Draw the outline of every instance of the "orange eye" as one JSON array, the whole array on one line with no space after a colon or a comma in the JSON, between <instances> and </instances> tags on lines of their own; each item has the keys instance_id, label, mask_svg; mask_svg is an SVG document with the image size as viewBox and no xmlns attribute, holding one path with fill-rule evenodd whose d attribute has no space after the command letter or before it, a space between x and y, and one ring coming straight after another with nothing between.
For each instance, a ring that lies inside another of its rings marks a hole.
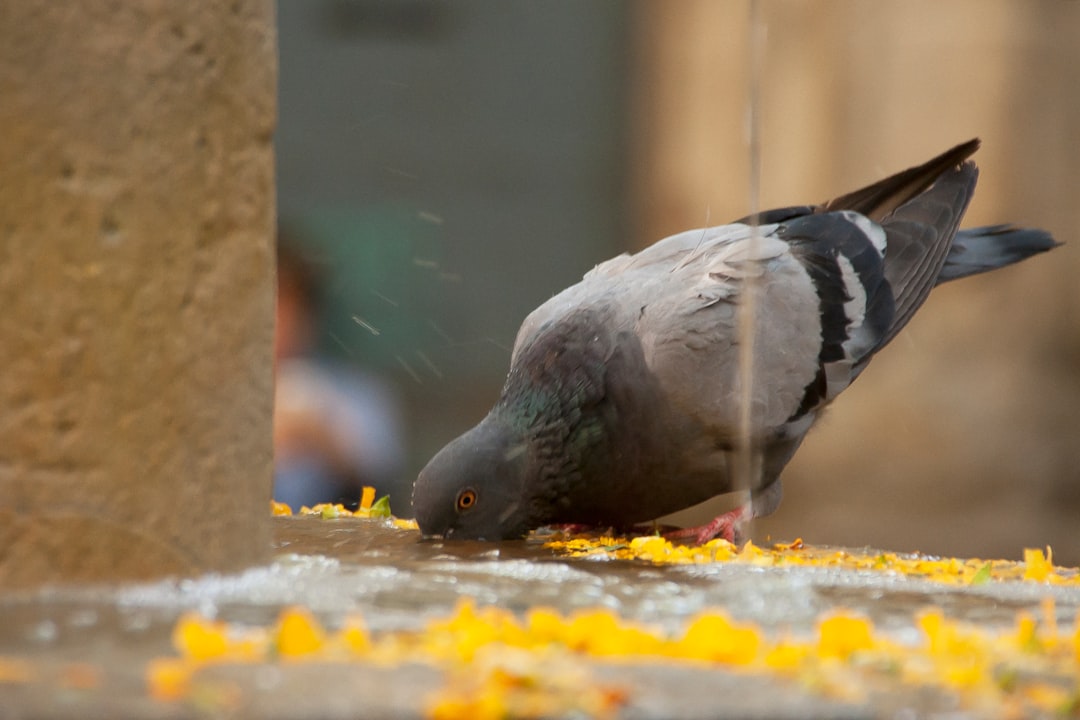
<instances>
[{"instance_id":1,"label":"orange eye","mask_svg":"<svg viewBox=\"0 0 1080 720\"><path fill-rule=\"evenodd\" d=\"M477 500L477 494L475 490L471 488L465 488L458 493L456 500L456 508L459 512L471 509L475 504Z\"/></svg>"}]
</instances>

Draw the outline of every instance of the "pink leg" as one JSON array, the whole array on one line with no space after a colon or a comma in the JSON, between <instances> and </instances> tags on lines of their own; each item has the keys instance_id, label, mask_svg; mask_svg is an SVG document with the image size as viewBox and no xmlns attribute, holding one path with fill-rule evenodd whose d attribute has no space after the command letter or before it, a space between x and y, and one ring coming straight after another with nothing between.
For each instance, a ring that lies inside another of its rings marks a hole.
<instances>
[{"instance_id":1,"label":"pink leg","mask_svg":"<svg viewBox=\"0 0 1080 720\"><path fill-rule=\"evenodd\" d=\"M747 521L751 520L754 516L751 504L747 503L733 510L723 514L703 526L687 528L665 533L664 537L670 540L689 540L698 545L718 537L733 543L741 542L744 538L743 527Z\"/></svg>"}]
</instances>

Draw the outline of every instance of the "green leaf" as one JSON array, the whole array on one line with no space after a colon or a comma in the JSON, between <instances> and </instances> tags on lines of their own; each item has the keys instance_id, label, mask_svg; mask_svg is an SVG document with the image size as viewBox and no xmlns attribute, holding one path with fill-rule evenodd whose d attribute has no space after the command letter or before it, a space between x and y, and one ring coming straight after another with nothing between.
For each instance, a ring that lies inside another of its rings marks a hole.
<instances>
[{"instance_id":1,"label":"green leaf","mask_svg":"<svg viewBox=\"0 0 1080 720\"><path fill-rule=\"evenodd\" d=\"M987 562L977 571L970 581L970 585L981 585L991 581L991 563Z\"/></svg>"},{"instance_id":2,"label":"green leaf","mask_svg":"<svg viewBox=\"0 0 1080 720\"><path fill-rule=\"evenodd\" d=\"M1013 692L1017 689L1019 681L1019 674L1016 668L1008 666L1004 666L995 670L994 675L994 679L999 688L1006 692Z\"/></svg>"},{"instance_id":3,"label":"green leaf","mask_svg":"<svg viewBox=\"0 0 1080 720\"><path fill-rule=\"evenodd\" d=\"M391 517L391 510L390 506L389 495L384 495L376 500L372 505L370 511L370 517L375 518L387 518Z\"/></svg>"}]
</instances>

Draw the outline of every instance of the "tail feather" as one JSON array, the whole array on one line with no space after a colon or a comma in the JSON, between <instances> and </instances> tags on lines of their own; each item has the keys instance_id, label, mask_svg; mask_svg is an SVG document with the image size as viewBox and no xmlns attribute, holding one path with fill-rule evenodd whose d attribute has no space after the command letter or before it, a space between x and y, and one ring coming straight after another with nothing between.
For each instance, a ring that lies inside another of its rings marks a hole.
<instances>
[{"instance_id":1,"label":"tail feather","mask_svg":"<svg viewBox=\"0 0 1080 720\"><path fill-rule=\"evenodd\" d=\"M1047 251L1059 245L1047 231L1031 228L1018 228L1011 225L1003 224L961 230L957 233L937 279L938 284L991 270L1018 262L1036 254Z\"/></svg>"},{"instance_id":2,"label":"tail feather","mask_svg":"<svg viewBox=\"0 0 1080 720\"><path fill-rule=\"evenodd\" d=\"M946 172L960 165L979 148L980 142L977 137L956 146L923 164L895 174L866 187L830 200L821 207L821 212L849 209L864 215L879 223L898 208L920 195L932 185Z\"/></svg>"},{"instance_id":3,"label":"tail feather","mask_svg":"<svg viewBox=\"0 0 1080 720\"><path fill-rule=\"evenodd\" d=\"M895 307L894 318L878 345L883 346L902 329L925 300L936 283L961 219L972 196L979 175L974 163L967 161L959 166L942 171L928 189L899 207L880 222L887 235L884 263L884 275L889 284Z\"/></svg>"}]
</instances>

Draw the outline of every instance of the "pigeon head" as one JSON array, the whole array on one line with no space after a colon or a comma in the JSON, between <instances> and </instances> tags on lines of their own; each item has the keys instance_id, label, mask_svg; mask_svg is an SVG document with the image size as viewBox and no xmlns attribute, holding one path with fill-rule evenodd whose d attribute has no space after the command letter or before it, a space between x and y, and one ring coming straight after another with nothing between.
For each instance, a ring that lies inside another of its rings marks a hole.
<instances>
[{"instance_id":1,"label":"pigeon head","mask_svg":"<svg viewBox=\"0 0 1080 720\"><path fill-rule=\"evenodd\" d=\"M553 522L575 522L574 489L580 486L585 456L606 457L596 451L606 436L602 416L606 366L611 364L610 336L597 321L598 311L583 309L564 322L540 327L531 340L517 347L499 402L481 423L440 450L420 473L413 487L413 506L421 533L427 537L496 540L522 538L533 528Z\"/></svg>"},{"instance_id":2,"label":"pigeon head","mask_svg":"<svg viewBox=\"0 0 1080 720\"><path fill-rule=\"evenodd\" d=\"M497 540L522 538L529 530L526 488L529 470L528 441L505 424L493 413L478 425L453 441L436 454L418 476L413 493L415 515L421 532L426 537L440 536L447 539L470 539Z\"/></svg>"}]
</instances>

